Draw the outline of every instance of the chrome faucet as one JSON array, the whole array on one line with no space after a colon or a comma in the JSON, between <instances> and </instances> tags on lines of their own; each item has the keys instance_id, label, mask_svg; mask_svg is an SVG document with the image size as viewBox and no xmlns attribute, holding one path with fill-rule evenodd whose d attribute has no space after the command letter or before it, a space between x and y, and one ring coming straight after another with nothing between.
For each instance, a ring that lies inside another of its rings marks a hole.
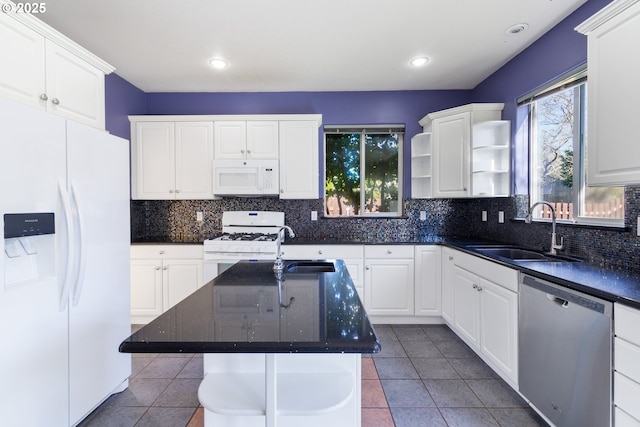
<instances>
[{"instance_id":1,"label":"chrome faucet","mask_svg":"<svg viewBox=\"0 0 640 427\"><path fill-rule=\"evenodd\" d=\"M274 266L273 268L274 272L277 276L281 276L284 269L284 263L282 259L281 246L281 240L279 237L277 240L277 248L276 259L274 262ZM287 230L289 237L294 238L295 234L290 226L282 225L278 231L278 234L282 232L283 230Z\"/></svg>"},{"instance_id":2,"label":"chrome faucet","mask_svg":"<svg viewBox=\"0 0 640 427\"><path fill-rule=\"evenodd\" d=\"M525 223L530 224L532 220L532 213L535 207L539 205L545 205L549 207L551 211L552 215L552 225L551 244L549 254L553 255L557 255L557 251L564 249L564 240L562 236L560 239L560 244L557 244L556 227L556 215L555 210L552 204L546 201L539 201L530 206L528 215L525 218Z\"/></svg>"}]
</instances>

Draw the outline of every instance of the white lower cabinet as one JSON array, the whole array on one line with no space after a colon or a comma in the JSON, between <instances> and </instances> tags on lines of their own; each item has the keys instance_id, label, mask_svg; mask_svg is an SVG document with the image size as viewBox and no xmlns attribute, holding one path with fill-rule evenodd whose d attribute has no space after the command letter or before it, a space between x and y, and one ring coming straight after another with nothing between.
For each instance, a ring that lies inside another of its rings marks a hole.
<instances>
[{"instance_id":1,"label":"white lower cabinet","mask_svg":"<svg viewBox=\"0 0 640 427\"><path fill-rule=\"evenodd\" d=\"M443 288L452 285L453 291L453 330L471 347L504 379L517 389L518 377L518 271L458 251L446 251L445 263L451 261L455 264L445 275L446 280L452 280L453 284L443 283Z\"/></svg>"},{"instance_id":2,"label":"white lower cabinet","mask_svg":"<svg viewBox=\"0 0 640 427\"><path fill-rule=\"evenodd\" d=\"M442 262L441 277L441 312L443 320L451 327L453 327L454 317L454 295L455 255L456 251L447 247L443 247L441 257Z\"/></svg>"},{"instance_id":3,"label":"white lower cabinet","mask_svg":"<svg viewBox=\"0 0 640 427\"><path fill-rule=\"evenodd\" d=\"M132 245L131 250L131 322L137 324L145 324L164 312L192 293L204 284L203 271L203 252L202 245Z\"/></svg>"},{"instance_id":4,"label":"white lower cabinet","mask_svg":"<svg viewBox=\"0 0 640 427\"><path fill-rule=\"evenodd\" d=\"M415 246L414 255L415 270L414 273L414 282L415 290L414 294L415 302L415 316L441 316L441 247L436 245L425 245L423 246Z\"/></svg>"},{"instance_id":5,"label":"white lower cabinet","mask_svg":"<svg viewBox=\"0 0 640 427\"><path fill-rule=\"evenodd\" d=\"M640 427L640 387L640 365L638 361L640 357L640 331L637 327L640 323L640 311L627 306L616 303L614 307L614 329L615 333L614 344L614 415L614 426L619 427L625 427L629 426Z\"/></svg>"},{"instance_id":6,"label":"white lower cabinet","mask_svg":"<svg viewBox=\"0 0 640 427\"><path fill-rule=\"evenodd\" d=\"M365 267L364 285L365 291L365 308L370 316L383 315L410 316L414 315L414 257L412 245L380 245L372 246L364 245Z\"/></svg>"}]
</instances>

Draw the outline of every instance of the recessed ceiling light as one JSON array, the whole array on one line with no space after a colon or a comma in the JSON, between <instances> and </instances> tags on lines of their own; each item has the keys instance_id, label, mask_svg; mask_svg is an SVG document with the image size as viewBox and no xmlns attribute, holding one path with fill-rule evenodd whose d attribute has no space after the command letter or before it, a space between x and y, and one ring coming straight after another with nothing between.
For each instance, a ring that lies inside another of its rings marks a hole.
<instances>
[{"instance_id":1,"label":"recessed ceiling light","mask_svg":"<svg viewBox=\"0 0 640 427\"><path fill-rule=\"evenodd\" d=\"M505 34L509 35L513 35L518 34L523 32L527 29L529 25L526 23L520 23L512 26L508 28L505 32Z\"/></svg>"},{"instance_id":2,"label":"recessed ceiling light","mask_svg":"<svg viewBox=\"0 0 640 427\"><path fill-rule=\"evenodd\" d=\"M217 58L214 58L209 61L211 66L217 69L225 69L228 65L228 64L225 60Z\"/></svg>"},{"instance_id":3,"label":"recessed ceiling light","mask_svg":"<svg viewBox=\"0 0 640 427\"><path fill-rule=\"evenodd\" d=\"M428 63L429 62L429 58L427 57L418 57L411 60L410 63L412 66L416 66L417 67L422 66Z\"/></svg>"}]
</instances>

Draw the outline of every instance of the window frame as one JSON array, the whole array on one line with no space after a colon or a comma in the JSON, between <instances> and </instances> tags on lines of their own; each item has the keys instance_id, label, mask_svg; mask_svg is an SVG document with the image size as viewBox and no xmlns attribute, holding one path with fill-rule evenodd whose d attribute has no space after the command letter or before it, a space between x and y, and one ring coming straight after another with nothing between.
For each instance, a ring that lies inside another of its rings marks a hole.
<instances>
[{"instance_id":1,"label":"window frame","mask_svg":"<svg viewBox=\"0 0 640 427\"><path fill-rule=\"evenodd\" d=\"M578 126L573 126L573 172L574 188L572 192L572 201L574 208L574 219L556 219L557 223L590 226L597 226L617 228L625 228L626 211L621 218L602 218L584 215L586 199L587 180L586 169L586 145L588 141L586 107L588 84L586 76L586 68L582 68L556 80L534 94L530 94L518 100L518 106L526 105L528 109L529 133L529 169L528 178L529 184L528 189L530 201L530 205L537 201L543 200L541 196L537 194L537 188L534 184L534 166L536 162L536 152L533 148L533 144L537 140L535 119L536 115L536 101L558 92L573 88L574 92L574 117L578 117ZM535 222L551 222L551 219L532 217ZM624 195L623 197L623 210L624 208Z\"/></svg>"},{"instance_id":2,"label":"window frame","mask_svg":"<svg viewBox=\"0 0 640 427\"><path fill-rule=\"evenodd\" d=\"M403 182L405 129L405 125L397 124L390 125L325 125L323 132L323 153L324 157L323 168L323 216L326 218L336 219L355 218L401 218L404 214L404 209ZM327 134L360 134L360 188L361 188L359 201L360 213L357 215L327 215L327 193L326 189L327 175ZM396 211L390 212L365 212L364 210L366 203L366 193L364 190L364 182L366 175L366 159L364 147L366 142L365 134L398 134L398 168L397 172L398 176L398 207Z\"/></svg>"}]
</instances>

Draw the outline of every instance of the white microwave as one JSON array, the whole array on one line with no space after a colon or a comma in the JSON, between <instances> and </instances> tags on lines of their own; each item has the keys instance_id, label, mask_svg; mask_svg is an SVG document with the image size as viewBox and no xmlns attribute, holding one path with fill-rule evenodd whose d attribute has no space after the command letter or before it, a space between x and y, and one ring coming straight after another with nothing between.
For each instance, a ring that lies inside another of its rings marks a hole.
<instances>
[{"instance_id":1,"label":"white microwave","mask_svg":"<svg viewBox=\"0 0 640 427\"><path fill-rule=\"evenodd\" d=\"M232 159L220 159L213 161L213 191L215 195L224 196L255 196L278 195L279 191L279 167L278 160L262 159L248 159L244 160Z\"/></svg>"}]
</instances>

